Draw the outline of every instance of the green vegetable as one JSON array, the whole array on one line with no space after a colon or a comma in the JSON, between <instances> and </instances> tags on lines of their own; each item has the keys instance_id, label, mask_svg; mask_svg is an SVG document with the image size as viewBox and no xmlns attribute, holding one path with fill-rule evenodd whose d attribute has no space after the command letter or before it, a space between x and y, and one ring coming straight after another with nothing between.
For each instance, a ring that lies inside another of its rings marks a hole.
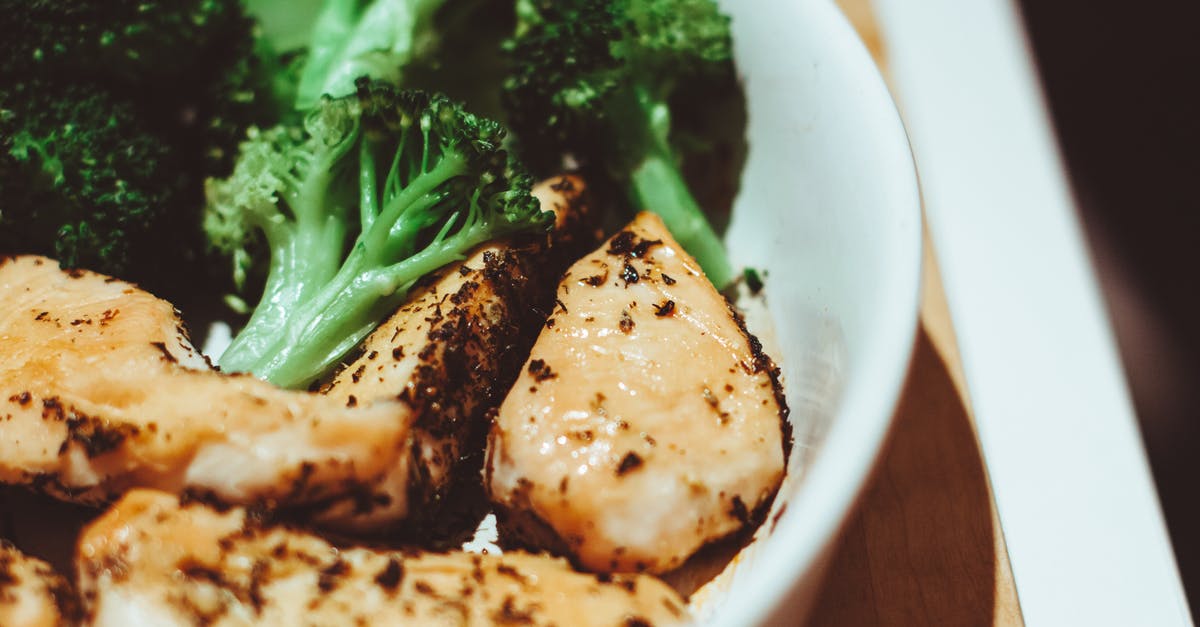
<instances>
[{"instance_id":1,"label":"green vegetable","mask_svg":"<svg viewBox=\"0 0 1200 627\"><path fill-rule=\"evenodd\" d=\"M751 268L745 268L743 272L743 281L752 294L757 295L764 287L763 277L765 272L761 274L757 269Z\"/></svg>"},{"instance_id":2,"label":"green vegetable","mask_svg":"<svg viewBox=\"0 0 1200 627\"><path fill-rule=\"evenodd\" d=\"M693 83L728 76L733 66L729 22L711 0L519 0L517 9L518 27L508 46L514 68L504 88L509 120L527 159L539 158L546 169L557 167L564 154L605 169L625 190L635 208L657 212L680 243L698 260L711 282L723 289L735 276L722 243L687 185L680 168L680 154L671 143L671 95Z\"/></svg>"},{"instance_id":3,"label":"green vegetable","mask_svg":"<svg viewBox=\"0 0 1200 627\"><path fill-rule=\"evenodd\" d=\"M243 13L239 0L107 0L101 3L72 0L0 0L0 137L0 243L5 253L36 253L56 256L65 267L85 267L141 283L161 294L184 302L207 279L203 262L204 236L201 226L204 178L230 172L237 146L252 124L273 123L280 109L273 83L280 72L276 59L257 38L255 22Z\"/></svg>"},{"instance_id":4,"label":"green vegetable","mask_svg":"<svg viewBox=\"0 0 1200 627\"><path fill-rule=\"evenodd\" d=\"M420 277L458 258L480 243L521 230L548 228L554 218L531 195L532 178L500 148L506 131L496 122L476 117L445 98L360 79L352 96L322 99L300 128L283 126L256 133L243 145L232 176L209 182L205 227L212 242L233 259L236 280L241 282L254 262L247 249L261 233L270 252L266 283L258 306L218 363L227 371L248 371L282 386L305 386L339 360L402 302L408 290Z\"/></svg>"},{"instance_id":5,"label":"green vegetable","mask_svg":"<svg viewBox=\"0 0 1200 627\"><path fill-rule=\"evenodd\" d=\"M312 107L323 94L338 97L354 92L354 81L362 75L403 87L442 93L467 103L471 110L497 118L504 113L499 101L505 70L503 56L499 53L501 42L512 32L514 24L513 4L489 0L319 0L300 3L280 0L250 0L248 7L258 17L274 48L301 56L293 105L299 111Z\"/></svg>"},{"instance_id":6,"label":"green vegetable","mask_svg":"<svg viewBox=\"0 0 1200 627\"><path fill-rule=\"evenodd\" d=\"M132 104L90 84L59 85L31 79L0 88L0 249L6 252L35 252L53 255L66 267L85 267L109 273L124 273L154 233L158 239L180 235L169 219L170 209L179 199L185 180L168 145L148 127Z\"/></svg>"},{"instance_id":7,"label":"green vegetable","mask_svg":"<svg viewBox=\"0 0 1200 627\"><path fill-rule=\"evenodd\" d=\"M433 26L433 16L445 0L326 0L316 19L307 46L307 59L300 73L295 105L297 109L305 110L315 106L322 95L340 97L354 93L356 79L365 76L398 85L402 84L402 73L410 62L430 52L437 40Z\"/></svg>"},{"instance_id":8,"label":"green vegetable","mask_svg":"<svg viewBox=\"0 0 1200 627\"><path fill-rule=\"evenodd\" d=\"M107 0L103 2L81 2L77 0L0 0L0 76L6 81L34 79L62 84L86 82L102 86L135 105L142 117L182 153L186 166L221 175L232 165L232 155L247 126L272 120L278 108L269 85L276 70L271 54L256 41L254 21L245 15L238 0Z\"/></svg>"},{"instance_id":9,"label":"green vegetable","mask_svg":"<svg viewBox=\"0 0 1200 627\"><path fill-rule=\"evenodd\" d=\"M246 20L237 1L223 0L106 0L102 2L85 2L77 0L0 0L0 21L4 26L5 37L0 42L0 75L39 74L43 77L63 73L76 77L100 76L133 84L143 84L153 80L167 79L199 63L220 44L229 41L230 32L242 29Z\"/></svg>"},{"instance_id":10,"label":"green vegetable","mask_svg":"<svg viewBox=\"0 0 1200 627\"><path fill-rule=\"evenodd\" d=\"M411 62L404 71L403 86L441 93L462 102L476 114L503 121L505 114L501 101L502 86L507 74L507 61L502 53L502 44L512 33L515 26L514 5L510 2L491 0L447 0L434 16L433 27L437 33L437 44L432 51Z\"/></svg>"}]
</instances>

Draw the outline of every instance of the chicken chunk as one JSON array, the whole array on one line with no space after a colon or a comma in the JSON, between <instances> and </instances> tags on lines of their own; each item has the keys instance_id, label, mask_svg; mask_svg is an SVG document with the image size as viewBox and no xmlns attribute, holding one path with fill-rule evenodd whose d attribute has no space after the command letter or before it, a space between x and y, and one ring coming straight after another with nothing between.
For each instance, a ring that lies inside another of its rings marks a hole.
<instances>
[{"instance_id":1,"label":"chicken chunk","mask_svg":"<svg viewBox=\"0 0 1200 627\"><path fill-rule=\"evenodd\" d=\"M656 216L644 213L597 250L571 266L559 286L557 306L537 340L522 374L501 406L489 436L486 481L504 527L527 543L555 548L591 571L663 571L676 567L701 546L740 530L765 513L782 479L790 434L777 369L727 300L717 292Z\"/></svg>"},{"instance_id":2,"label":"chicken chunk","mask_svg":"<svg viewBox=\"0 0 1200 627\"><path fill-rule=\"evenodd\" d=\"M555 283L567 265L598 240L589 232L583 182L576 176L560 176L541 183L533 190L545 209L555 211L558 220L549 237L536 235L486 244L473 251L463 262L452 264L424 282L406 303L365 340L360 355L339 373L323 391L346 405L398 398L411 410L413 431L409 497L394 504L409 511L380 511L376 514L407 518L413 525L444 524L443 505L460 496L477 492L489 412L495 409L515 379L553 301Z\"/></svg>"},{"instance_id":3,"label":"chicken chunk","mask_svg":"<svg viewBox=\"0 0 1200 627\"><path fill-rule=\"evenodd\" d=\"M76 600L65 579L59 575L46 563L26 555L7 542L0 540L0 624L9 627L53 627L67 623L75 618L77 606Z\"/></svg>"},{"instance_id":4,"label":"chicken chunk","mask_svg":"<svg viewBox=\"0 0 1200 627\"><path fill-rule=\"evenodd\" d=\"M173 495L138 489L131 492L82 533L78 549L78 577L86 617L96 626L242 625L259 624L288 625L652 625L676 624L687 617L684 602L664 583L645 575L604 578L574 572L564 559L529 554L411 553L335 547L313 535L265 524L238 507L221 512L198 503L181 504Z\"/></svg>"},{"instance_id":5,"label":"chicken chunk","mask_svg":"<svg viewBox=\"0 0 1200 627\"><path fill-rule=\"evenodd\" d=\"M108 502L132 486L153 487L221 502L317 508L332 498L354 493L363 509L405 498L411 412L401 403L387 402L351 409L337 399L307 393L285 391L249 376L228 376L215 371L191 344L172 305L121 281L86 271L63 272L51 259L27 256L0 259L0 382L0 482L26 485L66 500L94 504Z\"/></svg>"}]
</instances>

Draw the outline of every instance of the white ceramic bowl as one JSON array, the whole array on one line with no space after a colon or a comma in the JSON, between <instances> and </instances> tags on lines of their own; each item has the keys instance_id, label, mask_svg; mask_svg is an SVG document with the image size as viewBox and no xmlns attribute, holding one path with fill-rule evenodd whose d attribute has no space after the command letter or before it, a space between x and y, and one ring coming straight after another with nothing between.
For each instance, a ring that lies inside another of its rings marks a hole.
<instances>
[{"instance_id":1,"label":"white ceramic bowl","mask_svg":"<svg viewBox=\"0 0 1200 627\"><path fill-rule=\"evenodd\" d=\"M829 547L877 458L907 369L916 326L921 254L920 208L915 172L902 124L871 58L831 0L724 0L724 7L733 17L736 58L747 89L750 149L727 238L735 263L767 269L766 303L775 328L772 354L783 368L795 437L788 475L764 527L723 572L692 596L692 606L704 623L722 626L799 623L813 604ZM48 539L44 552L68 564L71 546L55 539L69 536L74 509L42 503L19 520Z\"/></svg>"},{"instance_id":2,"label":"white ceramic bowl","mask_svg":"<svg viewBox=\"0 0 1200 627\"><path fill-rule=\"evenodd\" d=\"M711 625L796 624L805 616L817 592L827 552L880 452L907 371L917 323L921 251L921 215L916 174L901 120L872 59L842 14L830 0L726 1L721 4L732 16L737 61L747 91L750 150L727 239L735 262L767 269L766 300L775 327L777 358L783 369L796 439L787 478L771 515L753 543L710 588L699 591L692 604Z\"/></svg>"}]
</instances>

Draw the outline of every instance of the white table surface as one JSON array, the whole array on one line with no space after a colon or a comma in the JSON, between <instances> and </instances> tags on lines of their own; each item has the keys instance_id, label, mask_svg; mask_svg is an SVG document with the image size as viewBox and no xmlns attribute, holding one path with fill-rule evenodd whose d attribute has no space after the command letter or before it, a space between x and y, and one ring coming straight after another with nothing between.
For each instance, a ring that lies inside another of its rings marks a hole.
<instances>
[{"instance_id":1,"label":"white table surface","mask_svg":"<svg viewBox=\"0 0 1200 627\"><path fill-rule=\"evenodd\" d=\"M896 94L916 155L933 243L937 249L968 386L1025 621L1030 625L1191 625L1190 618L1108 322L1016 7L1007 0L876 0Z\"/></svg>"}]
</instances>

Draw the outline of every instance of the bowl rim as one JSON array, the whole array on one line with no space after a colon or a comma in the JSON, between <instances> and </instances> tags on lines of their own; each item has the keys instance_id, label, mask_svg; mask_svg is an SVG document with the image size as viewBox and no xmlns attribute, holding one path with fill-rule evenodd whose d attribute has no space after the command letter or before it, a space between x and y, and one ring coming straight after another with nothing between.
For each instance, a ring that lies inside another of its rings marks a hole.
<instances>
[{"instance_id":1,"label":"bowl rim","mask_svg":"<svg viewBox=\"0 0 1200 627\"><path fill-rule=\"evenodd\" d=\"M883 316L873 329L881 341L873 344L858 378L869 382L845 387L817 455L805 467L800 487L766 539L754 566L737 573L728 597L716 608L707 624L721 627L775 622L783 618L796 619L800 616L779 614L787 609L790 596L800 594L803 587L822 583L824 562L852 512L882 454L909 370L917 337L923 269L922 205L918 175L909 139L897 107L878 66L846 16L832 0L792 0L793 10L813 11L833 32L831 38L840 49L835 52L848 65L860 68L865 80L863 97L877 99L887 107L887 122L878 124L888 132L881 145L898 153L899 167L887 169L893 180L890 185L908 189L907 196L887 205L888 216L911 225L898 227L888 220L889 242L897 252L886 279L899 299L889 308L900 315ZM854 394L866 388L874 394Z\"/></svg>"}]
</instances>

